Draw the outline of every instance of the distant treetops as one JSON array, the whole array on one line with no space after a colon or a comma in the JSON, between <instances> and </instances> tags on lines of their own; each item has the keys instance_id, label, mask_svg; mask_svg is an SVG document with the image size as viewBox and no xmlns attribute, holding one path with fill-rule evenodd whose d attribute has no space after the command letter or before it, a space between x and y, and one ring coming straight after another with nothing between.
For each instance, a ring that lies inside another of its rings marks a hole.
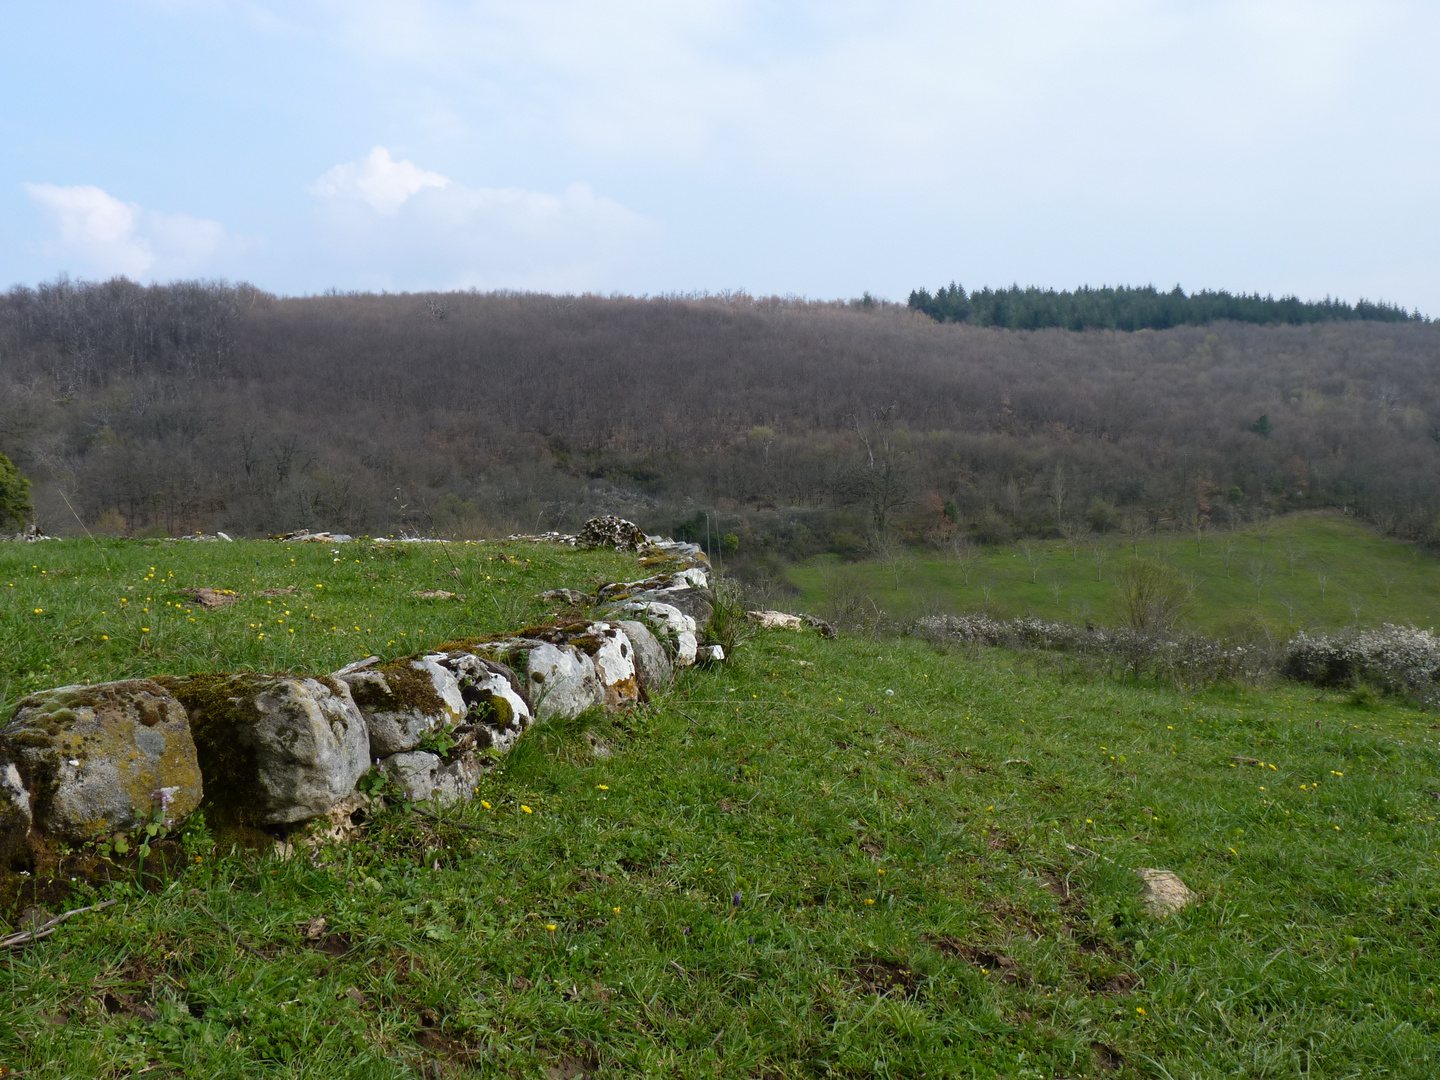
<instances>
[{"instance_id":1,"label":"distant treetops","mask_svg":"<svg viewBox=\"0 0 1440 1080\"><path fill-rule=\"evenodd\" d=\"M932 293L923 288L910 292L908 306L941 322L965 322L980 326L1019 329L1062 328L1076 330L1095 328L1120 330L1163 329L1184 325L1202 325L1218 319L1261 324L1302 324L1335 320L1363 320L1393 322L1430 322L1429 318L1395 305L1360 300L1353 305L1340 300L1302 301L1292 296L1277 298L1205 290L1188 295L1178 286L1166 294L1152 287L1083 287L1072 292L1034 287L993 290L987 287L969 294L955 282Z\"/></svg>"}]
</instances>

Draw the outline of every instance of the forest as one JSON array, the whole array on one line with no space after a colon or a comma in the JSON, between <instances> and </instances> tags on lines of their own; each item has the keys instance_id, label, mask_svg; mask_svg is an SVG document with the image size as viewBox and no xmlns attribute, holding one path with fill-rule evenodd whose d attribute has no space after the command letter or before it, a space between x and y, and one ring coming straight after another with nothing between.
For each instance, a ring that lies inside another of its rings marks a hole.
<instances>
[{"instance_id":1,"label":"forest","mask_svg":"<svg viewBox=\"0 0 1440 1080\"><path fill-rule=\"evenodd\" d=\"M968 322L977 326L1027 330L1047 328L1133 330L1205 325L1220 320L1266 325L1281 324L1297 325L1335 321L1425 322L1427 317L1391 304L1361 300L1354 304L1328 298L1308 303L1292 296L1235 295L1225 291L1201 291L1186 295L1179 285L1166 294L1152 287L1083 287L1074 291L1012 286L994 291L989 287L970 293L954 282L932 294L923 288L911 292L907 306L941 322Z\"/></svg>"},{"instance_id":2,"label":"forest","mask_svg":"<svg viewBox=\"0 0 1440 1080\"><path fill-rule=\"evenodd\" d=\"M621 512L649 529L702 540L741 560L795 560L826 551L855 554L895 540L918 545L963 535L984 543L1126 528L1201 528L1304 508L1343 508L1395 536L1440 543L1440 327L1421 318L1307 318L1261 325L1233 317L1157 330L1005 329L995 320L938 321L909 305L727 296L637 298L506 293L270 295L251 286L199 281L149 287L122 280L17 287L0 297L0 448L31 481L36 518L47 532L169 536L199 530L252 536L305 527L369 534L481 535L572 527L597 512Z\"/></svg>"}]
</instances>

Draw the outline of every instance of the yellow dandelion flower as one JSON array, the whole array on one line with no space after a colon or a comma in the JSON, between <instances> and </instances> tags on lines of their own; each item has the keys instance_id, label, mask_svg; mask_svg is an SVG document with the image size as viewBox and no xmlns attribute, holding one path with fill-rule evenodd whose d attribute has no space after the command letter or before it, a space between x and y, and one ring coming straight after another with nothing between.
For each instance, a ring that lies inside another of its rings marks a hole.
<instances>
[{"instance_id":1,"label":"yellow dandelion flower","mask_svg":"<svg viewBox=\"0 0 1440 1080\"><path fill-rule=\"evenodd\" d=\"M608 791L609 789L608 785L602 784L597 784L596 786L598 790L604 791Z\"/></svg>"},{"instance_id":2,"label":"yellow dandelion flower","mask_svg":"<svg viewBox=\"0 0 1440 1080\"><path fill-rule=\"evenodd\" d=\"M621 914L621 909L619 906L615 906L612 910L614 914Z\"/></svg>"},{"instance_id":3,"label":"yellow dandelion flower","mask_svg":"<svg viewBox=\"0 0 1440 1080\"><path fill-rule=\"evenodd\" d=\"M865 906L872 906L876 901L872 898L866 898L863 902Z\"/></svg>"},{"instance_id":4,"label":"yellow dandelion flower","mask_svg":"<svg viewBox=\"0 0 1440 1080\"><path fill-rule=\"evenodd\" d=\"M554 932L558 929L557 925L552 923L548 923L545 928L549 932Z\"/></svg>"},{"instance_id":5,"label":"yellow dandelion flower","mask_svg":"<svg viewBox=\"0 0 1440 1080\"><path fill-rule=\"evenodd\" d=\"M481 799L480 804L484 809L488 810L493 809L491 805L488 801Z\"/></svg>"},{"instance_id":6,"label":"yellow dandelion flower","mask_svg":"<svg viewBox=\"0 0 1440 1080\"><path fill-rule=\"evenodd\" d=\"M1141 1007L1136 1006L1136 1010L1137 1014L1142 1015L1146 1015L1146 1011Z\"/></svg>"},{"instance_id":7,"label":"yellow dandelion flower","mask_svg":"<svg viewBox=\"0 0 1440 1080\"><path fill-rule=\"evenodd\" d=\"M520 808L522 812L528 814L532 814L533 810L527 805L522 804Z\"/></svg>"}]
</instances>

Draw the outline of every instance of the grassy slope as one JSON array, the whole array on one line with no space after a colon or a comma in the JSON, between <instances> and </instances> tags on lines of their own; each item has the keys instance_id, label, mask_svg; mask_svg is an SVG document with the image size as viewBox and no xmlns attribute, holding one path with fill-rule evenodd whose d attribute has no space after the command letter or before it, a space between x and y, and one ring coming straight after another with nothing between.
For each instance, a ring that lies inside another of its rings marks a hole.
<instances>
[{"instance_id":1,"label":"grassy slope","mask_svg":"<svg viewBox=\"0 0 1440 1080\"><path fill-rule=\"evenodd\" d=\"M1281 627L1332 629L1354 624L1402 623L1429 627L1440 622L1440 563L1419 548L1382 538L1360 522L1328 515L1294 515L1278 520L1262 547L1259 533L1209 534L1200 539L1171 534L1139 542L1139 555L1164 558L1195 582L1193 624L1204 631L1221 632L1257 616ZM1032 584L1032 568L1017 546L983 549L971 568L967 587L961 567L953 560L938 557L855 564L844 572L883 609L898 616L985 608L1005 617L1027 613L1064 621L1106 620L1114 587L1114 573L1137 549L1113 534L1106 543L1107 557L1098 570L1089 545L1074 551L1059 540L1034 545L1044 551ZM822 558L792 570L789 577L801 588L803 605L819 608L836 590L834 558ZM1257 563L1269 574L1258 590L1251 576ZM1293 565L1286 557L1287 544L1301 550ZM1225 546L1233 543L1227 573ZM1320 574L1327 578L1322 594Z\"/></svg>"},{"instance_id":2,"label":"grassy slope","mask_svg":"<svg viewBox=\"0 0 1440 1080\"><path fill-rule=\"evenodd\" d=\"M744 645L729 668L688 672L672 693L627 716L594 721L615 755L595 760L575 725L537 729L483 786L483 798L439 824L396 807L369 825L365 838L310 861L210 854L159 893L117 890L124 903L69 923L51 940L4 957L0 980L0 1063L42 1077L147 1075L361 1077L440 1075L761 1076L1089 1076L1123 1059L1136 1074L1177 1077L1436 1075L1435 919L1440 910L1440 839L1435 822L1440 766L1431 715L1292 688L1200 695L1090 681L1006 653L940 654L914 642L775 632ZM1143 914L1132 867L1176 869L1202 901L1164 923ZM368 647L327 629L290 657L323 669ZM185 551L189 572L262 558L264 545ZM91 677L132 672L141 660L122 651L113 670L77 646L56 658ZM528 552L572 584L607 572L570 553ZM244 625L199 660L258 663ZM513 566L495 605L521 604L538 583ZM305 578L361 572L298 550ZM65 544L46 549L58 565L80 566L80 546ZM315 943L303 931L319 915L330 925ZM165 655L176 668L199 662L190 652Z\"/></svg>"}]
</instances>

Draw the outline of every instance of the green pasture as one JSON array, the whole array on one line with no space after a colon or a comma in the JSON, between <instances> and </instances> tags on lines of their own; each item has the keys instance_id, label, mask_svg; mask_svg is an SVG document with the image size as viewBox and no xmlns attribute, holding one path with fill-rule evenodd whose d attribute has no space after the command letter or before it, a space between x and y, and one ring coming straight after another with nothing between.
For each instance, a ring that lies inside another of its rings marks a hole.
<instances>
[{"instance_id":1,"label":"green pasture","mask_svg":"<svg viewBox=\"0 0 1440 1080\"><path fill-rule=\"evenodd\" d=\"M1094 678L1062 656L932 648L913 638L822 637L809 631L769 631L743 643L726 666L695 669L633 711L536 726L482 783L478 802L438 812L392 795L353 841L291 856L213 847L203 829L186 831L182 858L93 887L77 882L66 906L114 898L116 905L71 919L47 940L0 953L0 1070L39 1080L76 1078L757 1077L1194 1078L1431 1078L1440 1073L1440 749L1436 716L1372 698L1300 687L1218 688L1197 694ZM326 671L359 654L412 649L544 612L536 591L636 572L633 558L535 547L412 548L403 557L347 546L82 544L2 547L7 695L43 684L210 666ZM1162 920L1141 904L1140 868L1171 869L1195 892L1194 904ZM181 582L245 591L245 606L188 614L173 607ZM252 594L293 583L306 599L278 607ZM466 601L417 601L414 590L451 587ZM116 615L119 598L150 611ZM0 936L21 917L0 912Z\"/></svg>"},{"instance_id":2,"label":"green pasture","mask_svg":"<svg viewBox=\"0 0 1440 1080\"><path fill-rule=\"evenodd\" d=\"M1194 533L1162 532L1132 539L1115 534L1072 542L1054 540L996 547L976 547L968 554L896 551L888 557L848 563L827 555L788 571L803 606L817 610L830 603L869 604L898 617L979 610L1002 618L1030 614L1063 621L1111 620L1115 575L1128 558L1158 558L1179 570L1192 586L1191 626L1213 634L1246 629L1259 621L1279 631L1332 630L1352 625L1409 624L1426 628L1440 624L1440 561L1420 547L1380 537L1366 525L1349 518L1317 514L1285 516L1260 529Z\"/></svg>"}]
</instances>

